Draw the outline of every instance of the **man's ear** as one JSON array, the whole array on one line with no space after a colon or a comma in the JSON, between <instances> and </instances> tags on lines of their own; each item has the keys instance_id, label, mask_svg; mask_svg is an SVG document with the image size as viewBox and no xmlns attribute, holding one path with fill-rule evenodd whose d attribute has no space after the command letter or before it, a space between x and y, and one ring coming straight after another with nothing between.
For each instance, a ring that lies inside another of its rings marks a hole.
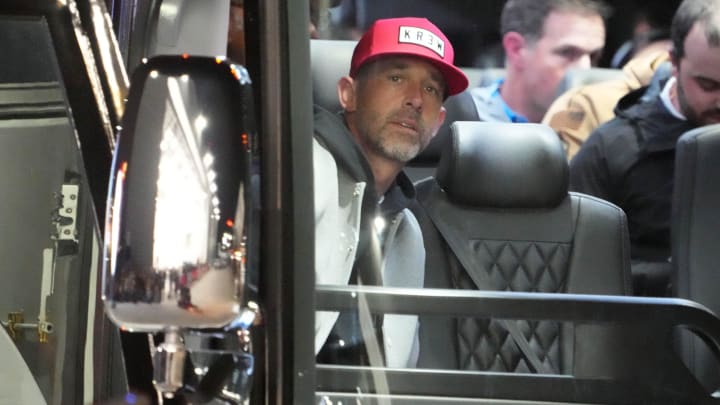
<instances>
[{"instance_id":1,"label":"man's ear","mask_svg":"<svg viewBox=\"0 0 720 405\"><path fill-rule=\"evenodd\" d=\"M523 64L522 52L526 46L525 38L519 33L514 31L510 31L505 34L502 39L502 42L508 65L513 66L522 70Z\"/></svg>"},{"instance_id":2,"label":"man's ear","mask_svg":"<svg viewBox=\"0 0 720 405\"><path fill-rule=\"evenodd\" d=\"M679 71L678 73L680 61L678 57L677 56L677 52L673 49L672 48L669 52L669 57L671 64L671 75L677 78L679 75Z\"/></svg>"},{"instance_id":3,"label":"man's ear","mask_svg":"<svg viewBox=\"0 0 720 405\"><path fill-rule=\"evenodd\" d=\"M356 107L356 81L352 78L348 76L345 76L340 79L339 80L337 85L338 97L341 105L344 111L349 112L355 111Z\"/></svg>"}]
</instances>

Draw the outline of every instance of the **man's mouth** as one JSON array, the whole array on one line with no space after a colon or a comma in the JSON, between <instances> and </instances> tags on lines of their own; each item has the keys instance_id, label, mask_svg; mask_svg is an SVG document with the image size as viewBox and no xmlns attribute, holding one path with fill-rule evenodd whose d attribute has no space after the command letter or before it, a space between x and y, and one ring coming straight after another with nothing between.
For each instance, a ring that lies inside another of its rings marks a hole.
<instances>
[{"instance_id":1,"label":"man's mouth","mask_svg":"<svg viewBox=\"0 0 720 405\"><path fill-rule=\"evenodd\" d=\"M409 130L417 131L418 129L417 123L414 121L408 120L404 120L400 119L402 120L396 120L395 123L396 124L404 128L411 129Z\"/></svg>"}]
</instances>

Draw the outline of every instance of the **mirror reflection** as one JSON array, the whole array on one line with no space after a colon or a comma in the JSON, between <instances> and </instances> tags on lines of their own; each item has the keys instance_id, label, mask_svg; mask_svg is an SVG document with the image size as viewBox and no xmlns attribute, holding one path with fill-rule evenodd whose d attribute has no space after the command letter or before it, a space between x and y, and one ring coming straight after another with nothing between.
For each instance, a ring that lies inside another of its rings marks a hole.
<instances>
[{"instance_id":1,"label":"mirror reflection","mask_svg":"<svg viewBox=\"0 0 720 405\"><path fill-rule=\"evenodd\" d=\"M128 108L130 116L120 135L114 168L107 228L105 297L110 315L119 325L132 330L156 331L171 326L186 328L207 328L224 326L240 316L254 290L254 277L247 281L248 265L248 238L253 236L256 221L249 208L257 192L252 189L252 128L249 109L239 100L250 97L247 73L243 68L228 65L218 60L214 69L226 69L225 76L234 78L234 83L213 77L210 71L193 71L182 64L163 70L162 63L157 66L145 66L146 77L140 89L132 89Z\"/></svg>"}]
</instances>

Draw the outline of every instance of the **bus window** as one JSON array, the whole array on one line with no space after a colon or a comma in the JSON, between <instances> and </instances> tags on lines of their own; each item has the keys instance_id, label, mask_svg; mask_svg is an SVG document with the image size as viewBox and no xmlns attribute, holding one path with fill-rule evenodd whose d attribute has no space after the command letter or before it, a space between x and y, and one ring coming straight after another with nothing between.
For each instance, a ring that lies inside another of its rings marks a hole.
<instances>
[{"instance_id":1,"label":"bus window","mask_svg":"<svg viewBox=\"0 0 720 405\"><path fill-rule=\"evenodd\" d=\"M505 59L499 49L498 18L503 2L467 0L409 2L369 0L312 0L308 2L283 0L219 0L210 4L195 2L183 10L195 10L209 18L173 20L167 12L184 1L149 2L131 0L113 2L121 46L132 69L141 59L160 52L179 53L185 40L193 44L192 53L209 54L223 53L246 66L252 82L258 126L259 150L262 157L261 272L259 287L261 321L252 330L255 361L251 403L329 403L355 401L412 403L444 401L431 396L435 392L450 393L448 403L489 401L507 398L538 403L565 402L636 403L691 402L701 394L679 367L666 375L663 361L675 366L675 358L665 356L673 350L645 356L641 363L651 378L639 384L573 376L502 375L490 372L418 371L412 362L391 363L387 355L400 340L390 338L383 327L400 325L404 319L378 314L417 315L417 309L439 317L444 310L458 316L501 315L510 318L549 316L553 322L634 322L627 330L639 332L624 342L629 357L647 353L663 345L645 340L643 333L664 336L674 323L690 322L714 330L716 318L691 303L618 298L535 296L513 297L474 291L440 290L403 290L387 288L378 273L380 258L371 253L397 223L353 216L356 226L379 231L379 240L363 240L363 260L369 264L362 273L349 270L348 277L364 285L353 291L346 280L321 279L315 269L318 262L332 272L340 261L327 261L329 251L355 254L354 236L315 226L319 206L315 197L332 184L322 179L335 163L313 141L313 104L320 104L315 77L328 83L325 101L332 101L337 80L349 71L349 58L360 35L378 18L406 16L426 17L438 25L456 46L457 64L465 68L502 68ZM314 76L310 41L338 42L325 48L323 57L337 57L325 67L338 73ZM128 361L132 390L139 382L152 390L151 369L142 362ZM125 359L149 359L148 336L138 335L146 347L126 346ZM614 49L615 34L626 40L629 25L620 23L608 38L608 50ZM616 19L622 20L633 2L614 1ZM159 14L166 19L164 28L178 28L155 32ZM362 194L362 184L353 184L348 195ZM362 206L364 201L349 199L344 204ZM417 264L417 256L408 255L408 262ZM405 357L409 360L414 355L411 348ZM378 367L345 367L349 364ZM212 36L207 44L199 39ZM589 393L601 393L593 399Z\"/></svg>"},{"instance_id":2,"label":"bus window","mask_svg":"<svg viewBox=\"0 0 720 405\"><path fill-rule=\"evenodd\" d=\"M29 369L40 393L43 403L79 403L89 400L79 388L86 382L92 396L92 380L86 381L80 365L86 361L91 371L92 352L84 352L85 347L92 347L92 321L95 309L94 279L97 275L100 241L92 196L78 142L75 123L68 108L67 94L46 19L38 16L23 17L3 15L0 19L0 36L6 39L0 45L4 58L0 71L0 186L4 190L0 212L0 260L3 266L0 300L3 322L13 340L2 343L17 346L25 364L3 365L20 373L23 368ZM41 403L21 397L25 391L13 385L17 380L9 377L3 379L2 395L13 403Z\"/></svg>"}]
</instances>

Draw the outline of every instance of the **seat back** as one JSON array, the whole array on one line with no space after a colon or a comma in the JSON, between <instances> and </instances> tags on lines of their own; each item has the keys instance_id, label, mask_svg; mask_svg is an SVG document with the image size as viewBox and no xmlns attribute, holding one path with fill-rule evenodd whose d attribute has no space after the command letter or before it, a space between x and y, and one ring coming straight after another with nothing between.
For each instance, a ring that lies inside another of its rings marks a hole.
<instances>
[{"instance_id":1,"label":"seat back","mask_svg":"<svg viewBox=\"0 0 720 405\"><path fill-rule=\"evenodd\" d=\"M531 292L551 292L622 295L629 292L629 256L627 226L623 210L607 202L587 195L568 192L568 168L561 143L553 131L545 125L474 122L455 122L451 127L451 138L442 154L436 175L417 184L418 202L415 211L422 228L427 252L425 287ZM527 372L533 368L516 338L504 323L496 320L427 318L421 321L421 350L420 367ZM585 370L612 369L617 359L604 355L591 359L584 354L575 354L575 343L581 334L600 346L606 331L562 328L558 323L518 321L519 329L546 370L563 373L581 373ZM449 347L451 355L440 353L432 347Z\"/></svg>"},{"instance_id":2,"label":"seat back","mask_svg":"<svg viewBox=\"0 0 720 405\"><path fill-rule=\"evenodd\" d=\"M604 81L619 79L623 78L624 74L622 69L602 68L594 67L587 69L571 69L567 71L557 88L556 95L559 96L568 90L575 87L582 86Z\"/></svg>"},{"instance_id":3,"label":"seat back","mask_svg":"<svg viewBox=\"0 0 720 405\"><path fill-rule=\"evenodd\" d=\"M482 87L490 85L504 77L506 73L506 69L501 67L497 67L495 68L467 68L463 69L469 80L469 88Z\"/></svg>"},{"instance_id":4,"label":"seat back","mask_svg":"<svg viewBox=\"0 0 720 405\"><path fill-rule=\"evenodd\" d=\"M720 313L720 295L717 290L720 283L720 273L718 269L720 254L717 244L718 239L717 234L720 229L720 217L716 214L720 203L720 188L717 184L717 179L720 174L720 123L689 131L679 138L677 143L672 211L672 259L676 279L673 285L677 296L699 302L716 313ZM720 374L713 360L713 355L703 344L696 340L683 340L683 352L690 368L704 385L716 389L720 384Z\"/></svg>"},{"instance_id":5,"label":"seat back","mask_svg":"<svg viewBox=\"0 0 720 405\"><path fill-rule=\"evenodd\" d=\"M310 41L311 62L312 66L311 73L313 93L313 102L318 105L331 112L336 112L342 109L338 98L337 89L338 80L349 73L351 60L354 48L357 42L350 40L326 40L314 39Z\"/></svg>"}]
</instances>

